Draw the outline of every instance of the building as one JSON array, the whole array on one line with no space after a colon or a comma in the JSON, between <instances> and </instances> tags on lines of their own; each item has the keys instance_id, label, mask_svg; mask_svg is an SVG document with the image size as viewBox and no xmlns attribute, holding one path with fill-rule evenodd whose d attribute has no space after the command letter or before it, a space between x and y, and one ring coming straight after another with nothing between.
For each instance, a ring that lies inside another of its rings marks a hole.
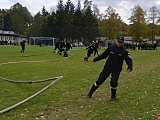
<instances>
[{"instance_id":1,"label":"building","mask_svg":"<svg viewBox=\"0 0 160 120\"><path fill-rule=\"evenodd\" d=\"M160 46L160 36L155 36L156 44Z\"/></svg>"},{"instance_id":2,"label":"building","mask_svg":"<svg viewBox=\"0 0 160 120\"><path fill-rule=\"evenodd\" d=\"M20 45L20 43L23 39L24 40L28 42L28 38L25 36L20 35L15 33L12 31L6 31L0 30L0 45Z\"/></svg>"},{"instance_id":3,"label":"building","mask_svg":"<svg viewBox=\"0 0 160 120\"><path fill-rule=\"evenodd\" d=\"M133 41L131 36L124 36L124 42L127 44L133 44L135 42Z\"/></svg>"}]
</instances>

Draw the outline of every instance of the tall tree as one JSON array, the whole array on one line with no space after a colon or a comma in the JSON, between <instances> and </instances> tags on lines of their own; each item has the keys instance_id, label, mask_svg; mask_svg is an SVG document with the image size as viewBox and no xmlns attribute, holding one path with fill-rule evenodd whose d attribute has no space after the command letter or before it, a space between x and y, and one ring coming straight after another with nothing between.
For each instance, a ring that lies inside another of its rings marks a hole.
<instances>
[{"instance_id":1,"label":"tall tree","mask_svg":"<svg viewBox=\"0 0 160 120\"><path fill-rule=\"evenodd\" d=\"M42 36L47 37L48 37L52 34L49 32L51 32L49 28L51 27L47 24L49 24L48 18L50 18L50 14L48 12L43 5L41 19L42 19L42 23L40 27L41 32Z\"/></svg>"},{"instance_id":2,"label":"tall tree","mask_svg":"<svg viewBox=\"0 0 160 120\"><path fill-rule=\"evenodd\" d=\"M65 38L64 33L64 29L63 28L65 27L64 23L65 19L65 15L64 10L63 0L59 0L57 7L56 14L56 22L57 34L58 38L63 39Z\"/></svg>"},{"instance_id":3,"label":"tall tree","mask_svg":"<svg viewBox=\"0 0 160 120\"><path fill-rule=\"evenodd\" d=\"M17 3L11 7L8 12L9 12L10 15L14 24L13 25L13 30L15 33L24 34L24 35L26 34L25 31L29 26L32 22L33 20L33 18L26 7L23 7L21 4Z\"/></svg>"},{"instance_id":4,"label":"tall tree","mask_svg":"<svg viewBox=\"0 0 160 120\"><path fill-rule=\"evenodd\" d=\"M83 24L82 22L84 30L83 34L83 38L87 41L91 41L90 42L94 40L94 38L98 36L98 21L96 17L94 15L92 9L91 11L91 6L88 6L86 10L83 10L83 18L82 16L83 20Z\"/></svg>"},{"instance_id":5,"label":"tall tree","mask_svg":"<svg viewBox=\"0 0 160 120\"><path fill-rule=\"evenodd\" d=\"M53 10L50 16L48 13L48 15L44 17L45 16L42 16L43 22L42 21L41 31L42 35L46 37L58 37L56 35L57 31L56 26L55 13Z\"/></svg>"},{"instance_id":6,"label":"tall tree","mask_svg":"<svg viewBox=\"0 0 160 120\"><path fill-rule=\"evenodd\" d=\"M55 37L57 37L57 30L56 25L56 21L55 17L56 15L54 11L53 10L50 16L49 15L47 19L48 27L49 32L50 31L49 35L50 33L50 36Z\"/></svg>"},{"instance_id":7,"label":"tall tree","mask_svg":"<svg viewBox=\"0 0 160 120\"><path fill-rule=\"evenodd\" d=\"M13 24L12 19L9 13L7 11L6 14L5 13L2 20L3 22L3 30L6 31L12 31L13 27L12 29Z\"/></svg>"},{"instance_id":8,"label":"tall tree","mask_svg":"<svg viewBox=\"0 0 160 120\"><path fill-rule=\"evenodd\" d=\"M92 1L86 0L84 0L84 5L83 10L85 10L89 8L87 7L91 7Z\"/></svg>"},{"instance_id":9,"label":"tall tree","mask_svg":"<svg viewBox=\"0 0 160 120\"><path fill-rule=\"evenodd\" d=\"M115 12L117 11L110 6L108 6L108 7L105 11L105 13L103 19L99 21L99 30L101 34L101 35L106 36L107 36L109 40L113 40L118 36L123 34L120 34L121 28L122 23L120 17L118 13Z\"/></svg>"},{"instance_id":10,"label":"tall tree","mask_svg":"<svg viewBox=\"0 0 160 120\"><path fill-rule=\"evenodd\" d=\"M3 30L4 28L4 19L3 19L5 14L7 11L3 9L0 9L0 30Z\"/></svg>"},{"instance_id":11,"label":"tall tree","mask_svg":"<svg viewBox=\"0 0 160 120\"><path fill-rule=\"evenodd\" d=\"M64 10L65 17L64 24L65 27L64 28L65 32L64 33L65 38L69 38L72 39L74 35L74 25L73 27L74 14L75 10L73 9L75 9L74 4L70 1L72 0L68 0L65 5Z\"/></svg>"},{"instance_id":12,"label":"tall tree","mask_svg":"<svg viewBox=\"0 0 160 120\"><path fill-rule=\"evenodd\" d=\"M145 16L146 16L146 12L144 11L143 10L139 5L138 5L133 8L135 9L132 9L132 15L130 19L129 17L130 22L132 23L130 27L131 35L132 35L132 39L137 42L141 42L143 38L146 38L147 34L146 29L147 31Z\"/></svg>"},{"instance_id":13,"label":"tall tree","mask_svg":"<svg viewBox=\"0 0 160 120\"><path fill-rule=\"evenodd\" d=\"M43 5L42 12L43 17L44 16L49 15L49 13L45 8Z\"/></svg>"},{"instance_id":14,"label":"tall tree","mask_svg":"<svg viewBox=\"0 0 160 120\"><path fill-rule=\"evenodd\" d=\"M100 10L96 4L93 4L93 13L95 16L96 18L97 16L97 19L100 19L98 20L102 19L102 14L100 14Z\"/></svg>"},{"instance_id":15,"label":"tall tree","mask_svg":"<svg viewBox=\"0 0 160 120\"><path fill-rule=\"evenodd\" d=\"M74 39L82 40L81 39L83 31L82 26L82 21L83 23L82 18L81 5L80 0L78 2L77 8L76 6L75 13L73 22L74 30Z\"/></svg>"},{"instance_id":16,"label":"tall tree","mask_svg":"<svg viewBox=\"0 0 160 120\"><path fill-rule=\"evenodd\" d=\"M156 6L152 6L150 9L148 16L149 28L148 34L149 36L148 37L153 41L155 39L155 35L159 33L155 31L157 31L159 30L156 30L156 26L158 25L156 25L159 21L158 20L160 16L160 13L157 7Z\"/></svg>"},{"instance_id":17,"label":"tall tree","mask_svg":"<svg viewBox=\"0 0 160 120\"><path fill-rule=\"evenodd\" d=\"M42 36L41 31L41 26L43 22L43 20L42 16L40 12L38 12L34 17L33 23L29 26L29 30L28 34L31 36L35 37L38 36Z\"/></svg>"}]
</instances>

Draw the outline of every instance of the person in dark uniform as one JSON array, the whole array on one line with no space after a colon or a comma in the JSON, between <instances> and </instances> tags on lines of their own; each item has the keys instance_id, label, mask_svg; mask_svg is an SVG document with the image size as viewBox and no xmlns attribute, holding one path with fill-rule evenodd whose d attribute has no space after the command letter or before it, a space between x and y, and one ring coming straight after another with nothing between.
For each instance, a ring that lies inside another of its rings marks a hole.
<instances>
[{"instance_id":1,"label":"person in dark uniform","mask_svg":"<svg viewBox=\"0 0 160 120\"><path fill-rule=\"evenodd\" d=\"M71 44L67 41L65 47L66 47L66 51L69 51L71 48L72 50L72 48Z\"/></svg>"},{"instance_id":2,"label":"person in dark uniform","mask_svg":"<svg viewBox=\"0 0 160 120\"><path fill-rule=\"evenodd\" d=\"M108 42L108 47L112 45L112 43L110 42Z\"/></svg>"},{"instance_id":3,"label":"person in dark uniform","mask_svg":"<svg viewBox=\"0 0 160 120\"><path fill-rule=\"evenodd\" d=\"M72 47L70 43L68 43L70 42L66 40L65 44L64 57L68 57L68 52L71 48L72 50Z\"/></svg>"},{"instance_id":4,"label":"person in dark uniform","mask_svg":"<svg viewBox=\"0 0 160 120\"><path fill-rule=\"evenodd\" d=\"M65 46L65 42L63 40L62 42L61 40L59 50L58 52L61 56L62 54L62 53L64 50Z\"/></svg>"},{"instance_id":5,"label":"person in dark uniform","mask_svg":"<svg viewBox=\"0 0 160 120\"><path fill-rule=\"evenodd\" d=\"M23 39L20 43L22 50L21 48L21 52L24 52L25 48L25 45L26 41L24 40Z\"/></svg>"},{"instance_id":6,"label":"person in dark uniform","mask_svg":"<svg viewBox=\"0 0 160 120\"><path fill-rule=\"evenodd\" d=\"M130 72L132 71L132 60L128 51L123 47L124 45L124 38L122 37L118 37L115 42L115 44L108 47L102 54L97 57L93 59L93 62L96 62L103 59L107 58L106 62L102 71L99 76L98 80L94 83L86 97L89 98L91 98L94 92L106 79L110 74L111 76L110 84L111 88L111 96L110 100L112 101L116 100L116 94L118 83L118 79L122 69L123 62L125 59L125 63L126 61L128 68L127 66L127 71Z\"/></svg>"},{"instance_id":7,"label":"person in dark uniform","mask_svg":"<svg viewBox=\"0 0 160 120\"><path fill-rule=\"evenodd\" d=\"M60 42L58 40L55 44L55 47L53 52L55 53L58 48L59 51L60 47Z\"/></svg>"},{"instance_id":8,"label":"person in dark uniform","mask_svg":"<svg viewBox=\"0 0 160 120\"><path fill-rule=\"evenodd\" d=\"M95 41L94 48L94 57L97 53L97 57L99 55L98 52L99 44L96 42Z\"/></svg>"},{"instance_id":9,"label":"person in dark uniform","mask_svg":"<svg viewBox=\"0 0 160 120\"><path fill-rule=\"evenodd\" d=\"M84 56L84 61L88 61L88 59L94 51L95 49L95 43L96 42L92 41L92 44L86 48L87 52L87 56L85 58Z\"/></svg>"}]
</instances>

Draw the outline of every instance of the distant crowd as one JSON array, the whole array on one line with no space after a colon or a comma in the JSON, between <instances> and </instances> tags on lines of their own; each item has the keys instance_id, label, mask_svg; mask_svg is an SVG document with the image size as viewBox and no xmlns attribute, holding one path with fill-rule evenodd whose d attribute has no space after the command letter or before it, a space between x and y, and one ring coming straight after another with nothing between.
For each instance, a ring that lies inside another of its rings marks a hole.
<instances>
[{"instance_id":1,"label":"distant crowd","mask_svg":"<svg viewBox=\"0 0 160 120\"><path fill-rule=\"evenodd\" d=\"M148 43L141 43L143 44L138 44L137 46L139 51L140 50L156 50L157 48L157 44L156 43L152 44Z\"/></svg>"},{"instance_id":2,"label":"distant crowd","mask_svg":"<svg viewBox=\"0 0 160 120\"><path fill-rule=\"evenodd\" d=\"M156 50L157 48L157 44L156 43L152 44L148 43L140 43L136 44L126 44L124 45L126 49L131 49L136 50L134 49L143 50Z\"/></svg>"}]
</instances>

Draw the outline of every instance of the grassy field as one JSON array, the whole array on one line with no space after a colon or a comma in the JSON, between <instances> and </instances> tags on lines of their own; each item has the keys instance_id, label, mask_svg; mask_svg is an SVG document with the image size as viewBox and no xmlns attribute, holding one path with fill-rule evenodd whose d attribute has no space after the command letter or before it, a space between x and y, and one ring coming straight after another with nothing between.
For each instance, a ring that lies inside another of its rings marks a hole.
<instances>
[{"instance_id":1,"label":"grassy field","mask_svg":"<svg viewBox=\"0 0 160 120\"><path fill-rule=\"evenodd\" d=\"M33 81L55 77L59 76L63 76L63 78L44 92L33 99L17 107L6 113L0 114L0 120L155 120L156 116L160 115L160 49L156 50L130 50L134 65L133 72L128 74L126 71L127 66L125 62L124 63L123 70L119 79L119 84L117 94L117 101L109 101L110 93L109 78L102 84L100 88L96 91L91 99L87 99L86 95L97 78L103 67L105 62L105 59L96 63L91 62L94 57L93 54L88 62L83 61L84 56L86 56L86 52L85 48L81 47L70 50L69 58L65 59L57 53L53 53L53 47L49 47L27 46L25 53L20 53L21 48L18 46L0 46L0 76L4 78L19 81ZM31 84L20 84L8 82L0 79L0 111L15 104L34 94L52 82L53 81ZM101 54L104 50L104 49L98 50ZM1 64L6 63L8 64Z\"/></svg>"}]
</instances>

